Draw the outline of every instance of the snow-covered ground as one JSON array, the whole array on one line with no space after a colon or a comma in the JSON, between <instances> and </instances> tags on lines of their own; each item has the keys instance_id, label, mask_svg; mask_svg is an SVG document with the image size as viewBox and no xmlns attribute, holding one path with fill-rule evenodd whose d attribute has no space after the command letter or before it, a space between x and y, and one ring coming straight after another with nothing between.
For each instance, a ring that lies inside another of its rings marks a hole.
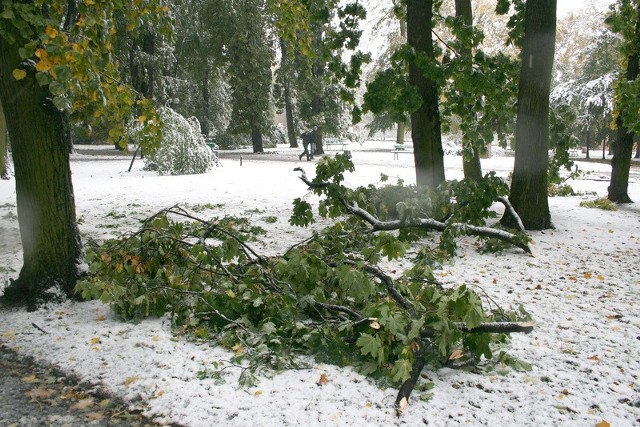
<instances>
[{"instance_id":1,"label":"snow-covered ground","mask_svg":"<svg viewBox=\"0 0 640 427\"><path fill-rule=\"evenodd\" d=\"M200 374L233 357L226 350L173 336L167 319L150 319L137 324L119 322L100 302L66 303L32 313L4 309L0 311L0 343L41 362L55 365L142 408L158 422L193 426L350 425L406 425L589 426L602 425L623 426L640 424L640 383L640 273L640 207L635 203L610 212L579 207L580 201L593 195L550 199L555 230L532 233L538 253L535 259L515 249L499 256L476 254L473 241L461 240L459 257L438 272L440 280L449 284L467 283L482 288L493 300L505 307L523 304L535 319L536 329L530 335L514 335L508 351L533 365L532 371L478 374L448 369L424 372L425 381L434 382L433 398L423 402L415 392L406 413L398 419L392 408L397 390L379 388L354 371L316 363L311 369L282 372L247 390L238 385L239 370L229 366L222 382ZM279 147L277 154L256 156L237 152L223 155L222 166L202 175L163 177L144 171L139 160L128 174L129 158L123 156L75 154L72 163L78 218L84 239L102 239L136 228L139 220L175 203L200 212L202 216L246 214L269 231L262 250L277 254L307 236L309 231L288 226L292 199L307 194L292 168L303 165L312 174L312 163L297 162L297 151ZM403 153L394 161L388 143L377 152L369 142L351 147L357 170L346 179L353 186L377 181L380 173L413 181L412 155ZM15 204L15 181L0 181L0 282L16 276L22 262ZM581 162L579 167L591 173L571 183L576 190L606 194L610 166ZM513 158L496 157L482 161L485 171L494 170L506 177L512 167ZM446 157L448 179L462 177L459 157ZM636 168L631 175L630 196L640 202L640 176ZM321 386L317 384L323 373L329 382ZM278 216L276 224L264 220L267 216Z\"/></svg>"}]
</instances>

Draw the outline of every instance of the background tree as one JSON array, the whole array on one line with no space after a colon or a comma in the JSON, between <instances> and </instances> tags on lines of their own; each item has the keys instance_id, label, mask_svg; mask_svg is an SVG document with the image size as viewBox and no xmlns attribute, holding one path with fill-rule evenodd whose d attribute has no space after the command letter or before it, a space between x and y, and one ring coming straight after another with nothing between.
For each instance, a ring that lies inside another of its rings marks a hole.
<instances>
[{"instance_id":1,"label":"background tree","mask_svg":"<svg viewBox=\"0 0 640 427\"><path fill-rule=\"evenodd\" d=\"M423 1L415 0L407 0L407 35L408 45L413 49L415 57L409 64L409 83L415 87L422 102L419 108L411 113L412 135L417 185L421 186L436 187L445 180L439 104L440 89L437 80L438 71L432 37L433 25L433 12L434 2L430 0Z\"/></svg>"},{"instance_id":2,"label":"background tree","mask_svg":"<svg viewBox=\"0 0 640 427\"><path fill-rule=\"evenodd\" d=\"M479 26L473 25L473 10L470 0L456 0L455 18L445 18L446 29L452 33L445 44L445 52L443 62L446 78L442 107L445 130L450 130L453 124L457 125L461 134L463 153L463 168L465 177L478 180L483 176L479 157L493 141L496 136L504 147L508 137L513 131L514 122L518 64L512 56L506 54L492 46L484 45L484 30ZM503 46L505 41L496 41Z\"/></svg>"},{"instance_id":3,"label":"background tree","mask_svg":"<svg viewBox=\"0 0 640 427\"><path fill-rule=\"evenodd\" d=\"M274 89L274 94L277 108L284 110L285 114L287 131L287 137L291 148L298 148L298 128L296 124L296 113L294 110L294 88L291 78L295 74L295 70L293 66L293 54L288 46L288 42L283 38L279 37L280 57L280 66L276 72L276 83Z\"/></svg>"},{"instance_id":4,"label":"background tree","mask_svg":"<svg viewBox=\"0 0 640 427\"><path fill-rule=\"evenodd\" d=\"M14 164L18 218L23 249L23 264L18 279L5 289L4 300L14 303L26 303L28 308L34 309L40 301L72 294L79 272L79 265L82 252L76 220L69 160L69 134L65 125L65 113L71 120L83 118L88 122L94 117L111 116L115 125L110 134L114 139L124 135L125 122L134 104L134 96L120 82L117 71L118 66L113 54L113 38L117 33L113 18L120 13L127 15L127 30L134 31L141 20L165 14L170 10L158 2L134 0L135 5L125 0L106 2L100 7L60 0L46 3L3 1L0 16L0 100L5 111ZM157 136L160 127L148 103L142 102L137 105L143 113L139 120L147 125L147 134Z\"/></svg>"},{"instance_id":5,"label":"background tree","mask_svg":"<svg viewBox=\"0 0 640 427\"><path fill-rule=\"evenodd\" d=\"M549 140L549 100L555 45L556 11L556 0L526 0L524 34L522 43L521 66L518 94L514 171L509 199L527 229L545 229L552 227L548 199L547 177ZM506 224L512 224L513 217L506 213L501 221Z\"/></svg>"},{"instance_id":6,"label":"background tree","mask_svg":"<svg viewBox=\"0 0 640 427\"><path fill-rule=\"evenodd\" d=\"M9 145L7 128L3 109L1 101L0 104L0 179L9 179L8 152L8 145Z\"/></svg>"},{"instance_id":7,"label":"background tree","mask_svg":"<svg viewBox=\"0 0 640 427\"><path fill-rule=\"evenodd\" d=\"M266 4L261 0L243 0L236 2L225 2L224 9L219 9L220 19L228 19L228 24L224 27L230 29L222 43L226 51L225 57L228 64L228 79L231 95L232 106L230 128L232 134L250 134L253 146L253 152L263 152L263 134L272 122L273 115L271 94L272 84L271 66L274 60L273 44L267 27Z\"/></svg>"},{"instance_id":8,"label":"background tree","mask_svg":"<svg viewBox=\"0 0 640 427\"><path fill-rule=\"evenodd\" d=\"M619 0L607 20L613 31L623 36L622 52L626 59L622 72L615 88L615 123L617 130L616 138L613 148L612 168L610 185L608 191L608 200L619 203L632 203L628 193L628 181L635 133L640 131L640 122L637 115L640 110L640 82L638 78L640 71L640 1L634 0Z\"/></svg>"},{"instance_id":9,"label":"background tree","mask_svg":"<svg viewBox=\"0 0 640 427\"><path fill-rule=\"evenodd\" d=\"M613 87L622 58L620 54L620 37L602 25L606 12L604 7L593 4L589 8L572 14L558 22L558 31L554 79L551 97L552 110L557 111L566 108L576 120L565 124L573 138L586 148L586 155L589 159L591 149L600 146L606 147L606 143L613 135L610 125L613 121Z\"/></svg>"}]
</instances>

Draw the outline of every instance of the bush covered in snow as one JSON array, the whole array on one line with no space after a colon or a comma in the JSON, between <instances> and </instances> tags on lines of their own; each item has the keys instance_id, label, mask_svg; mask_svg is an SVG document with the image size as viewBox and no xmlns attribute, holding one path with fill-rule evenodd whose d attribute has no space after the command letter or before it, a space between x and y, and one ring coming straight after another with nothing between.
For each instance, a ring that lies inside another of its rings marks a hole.
<instances>
[{"instance_id":1,"label":"bush covered in snow","mask_svg":"<svg viewBox=\"0 0 640 427\"><path fill-rule=\"evenodd\" d=\"M161 175L178 175L204 173L210 170L213 166L218 164L218 160L215 154L206 144L204 138L200 132L200 125L196 117L187 119L170 108L163 107L158 111L164 124L162 140L158 149L146 158L145 170L155 170Z\"/></svg>"}]
</instances>

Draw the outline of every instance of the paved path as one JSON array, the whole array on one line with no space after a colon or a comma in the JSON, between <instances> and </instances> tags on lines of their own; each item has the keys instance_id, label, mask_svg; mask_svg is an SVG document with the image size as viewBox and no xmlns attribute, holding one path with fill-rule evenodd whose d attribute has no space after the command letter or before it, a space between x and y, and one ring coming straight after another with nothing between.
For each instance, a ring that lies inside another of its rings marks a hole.
<instances>
[{"instance_id":1,"label":"paved path","mask_svg":"<svg viewBox=\"0 0 640 427\"><path fill-rule=\"evenodd\" d=\"M0 344L0 426L7 427L51 426L58 427L103 426L156 426L141 416L139 411L130 411L120 402L100 392L84 387L55 369L36 365L31 361L22 358Z\"/></svg>"}]
</instances>

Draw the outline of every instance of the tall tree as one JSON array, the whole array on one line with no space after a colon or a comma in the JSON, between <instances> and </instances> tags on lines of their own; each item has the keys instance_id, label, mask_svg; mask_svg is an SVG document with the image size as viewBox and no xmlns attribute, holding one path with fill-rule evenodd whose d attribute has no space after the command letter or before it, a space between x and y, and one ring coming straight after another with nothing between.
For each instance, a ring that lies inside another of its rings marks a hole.
<instances>
[{"instance_id":1,"label":"tall tree","mask_svg":"<svg viewBox=\"0 0 640 427\"><path fill-rule=\"evenodd\" d=\"M8 162L8 133L6 125L2 104L0 101L0 179L9 179Z\"/></svg>"},{"instance_id":2,"label":"tall tree","mask_svg":"<svg viewBox=\"0 0 640 427\"><path fill-rule=\"evenodd\" d=\"M114 17L119 12L129 17L130 32L138 26L138 22L156 11L164 14L169 9L151 0L142 9L134 8L125 0L115 0L96 7L64 0L54 0L47 2L4 1L2 5L0 32L0 101L4 109L14 162L18 219L23 249L23 265L18 277L5 291L4 300L14 303L25 303L30 310L36 308L38 303L73 293L82 252L76 220L69 157L69 137L64 115L69 111L71 119L112 116L116 124L111 134L114 139L124 134L124 120L133 104L133 98L124 86L120 85L113 53ZM156 135L159 130L157 119L152 110L145 110L139 121L149 124L147 131ZM64 24L71 18L73 25Z\"/></svg>"},{"instance_id":3,"label":"tall tree","mask_svg":"<svg viewBox=\"0 0 640 427\"><path fill-rule=\"evenodd\" d=\"M616 88L615 101L616 126L617 130L616 139L613 147L612 170L610 184L608 190L608 200L619 203L631 203L632 201L628 194L628 183L635 132L640 130L640 124L638 118L638 112L640 108L640 81L638 77L640 72L640 0L618 0L618 13L614 13L607 19L614 31L622 34L624 40L623 51L627 58L626 69L622 70L620 80Z\"/></svg>"},{"instance_id":4,"label":"tall tree","mask_svg":"<svg viewBox=\"0 0 640 427\"><path fill-rule=\"evenodd\" d=\"M285 112L287 135L289 142L291 148L298 148L298 134L295 120L293 87L291 78L294 73L293 64L293 56L291 51L287 47L287 43L285 39L280 37L279 41L281 58L281 63L276 75L277 86L276 84L278 96L276 96Z\"/></svg>"},{"instance_id":5,"label":"tall tree","mask_svg":"<svg viewBox=\"0 0 640 427\"><path fill-rule=\"evenodd\" d=\"M407 36L408 44L414 49L415 59L409 63L409 81L416 89L422 101L421 106L411 114L412 135L416 173L416 181L419 186L436 187L445 180L444 165L444 155L441 136L441 123L439 107L439 87L435 77L436 71L436 65L435 52L432 37L434 0L407 0Z\"/></svg>"},{"instance_id":6,"label":"tall tree","mask_svg":"<svg viewBox=\"0 0 640 427\"><path fill-rule=\"evenodd\" d=\"M56 285L67 294L71 294L75 285L82 251L79 232L77 227L69 162L68 137L64 132L64 115L53 105L51 93L48 86L40 86L33 75L16 81L14 69L29 74L32 70L23 70L19 49L32 40L20 37L10 42L5 34L0 39L0 100L5 110L14 164L18 216L23 252L23 265L18 278L4 291L8 302L26 302L29 308L35 308L38 299L51 299L55 294L51 293L52 285Z\"/></svg>"},{"instance_id":7,"label":"tall tree","mask_svg":"<svg viewBox=\"0 0 640 427\"><path fill-rule=\"evenodd\" d=\"M266 4L261 0L243 0L236 2L225 2L232 31L226 35L225 45L228 50L227 58L229 66L229 82L231 93L232 107L230 127L233 133L242 134L250 134L253 146L253 152L264 152L262 134L272 122L272 77L271 66L274 59L274 53L267 25Z\"/></svg>"},{"instance_id":8,"label":"tall tree","mask_svg":"<svg viewBox=\"0 0 640 427\"><path fill-rule=\"evenodd\" d=\"M467 135L466 132L463 136L463 170L465 178L471 179L476 181L482 179L482 169L480 159L480 149L477 142L472 140L465 140ZM468 30L472 32L473 24L473 13L471 0L455 0L455 15ZM466 45L460 50L459 54L466 59L466 70L469 75L473 75L472 49L471 45ZM471 109L467 109L466 115L473 116L477 113ZM471 121L473 121L473 117L470 117Z\"/></svg>"},{"instance_id":9,"label":"tall tree","mask_svg":"<svg viewBox=\"0 0 640 427\"><path fill-rule=\"evenodd\" d=\"M549 142L549 99L555 47L556 7L556 0L526 0L523 45L521 56L521 67L519 84L516 129L515 161L510 196L510 201L527 229L541 230L552 227L551 218L548 201L547 175ZM507 212L502 219L503 223L512 225L513 218Z\"/></svg>"}]
</instances>

